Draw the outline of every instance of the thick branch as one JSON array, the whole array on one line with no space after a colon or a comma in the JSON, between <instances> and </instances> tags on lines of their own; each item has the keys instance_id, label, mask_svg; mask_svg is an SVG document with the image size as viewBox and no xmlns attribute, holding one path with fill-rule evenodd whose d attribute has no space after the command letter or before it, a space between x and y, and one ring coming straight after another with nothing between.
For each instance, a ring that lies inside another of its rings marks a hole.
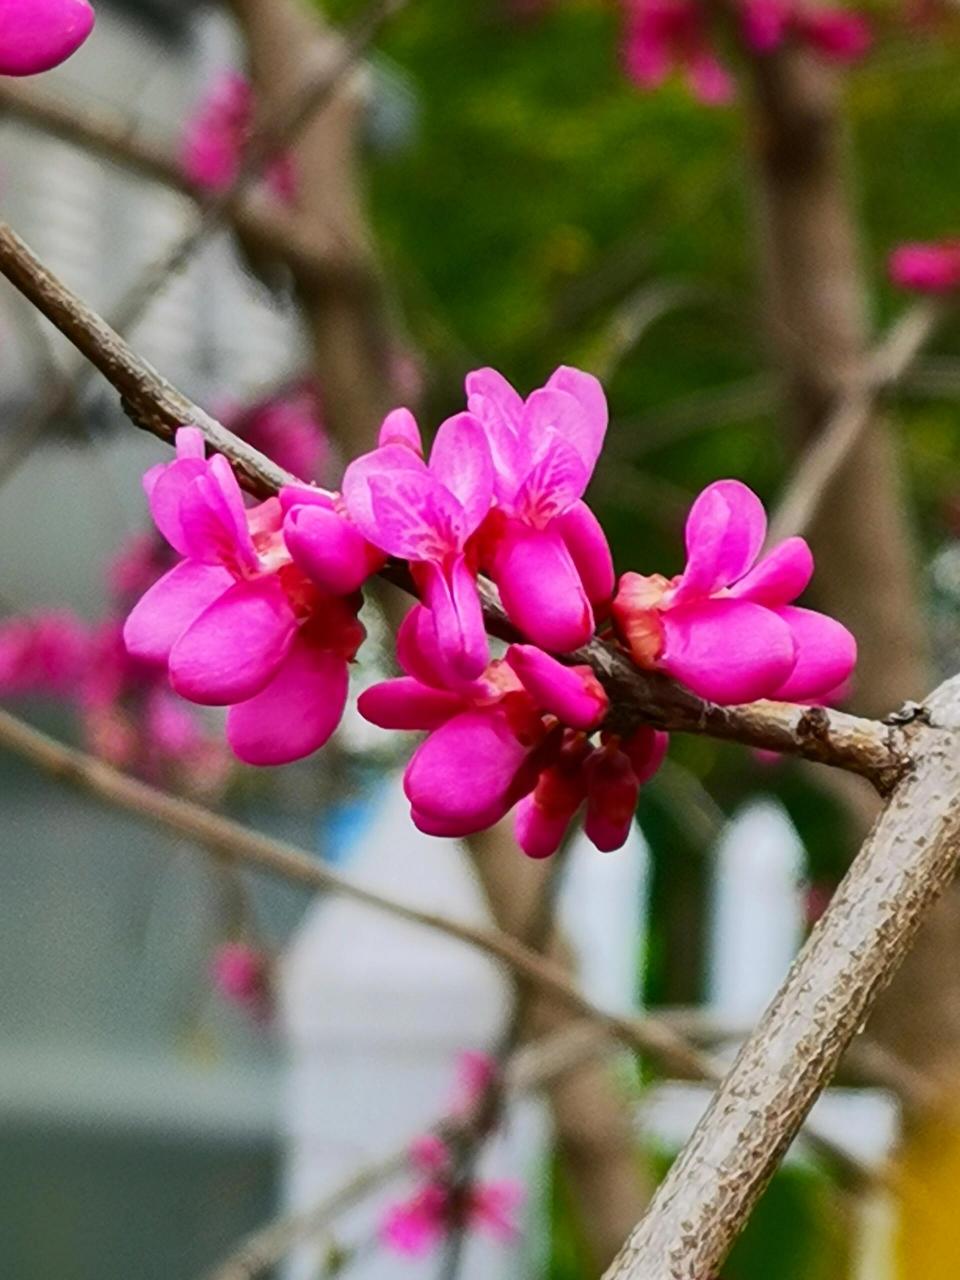
<instances>
[{"instance_id":1,"label":"thick branch","mask_svg":"<svg viewBox=\"0 0 960 1280\"><path fill-rule=\"evenodd\" d=\"M791 754L858 773L871 779L881 790L888 790L907 763L885 724L824 709L765 702L725 708L704 701L659 674L639 670L620 649L596 638L572 659L589 663L610 692L613 709L609 726L624 733L642 722L675 731L701 733L751 746ZM297 479L243 442L144 363L109 325L56 278L7 224L0 223L0 271L77 347L118 391L126 413L135 424L170 443L179 425L194 423L202 429L211 449L228 457L245 489L264 498ZM506 620L489 584L481 584L490 633L510 637ZM395 565L388 573L395 582L400 576Z\"/></svg>"},{"instance_id":2,"label":"thick branch","mask_svg":"<svg viewBox=\"0 0 960 1280\"><path fill-rule=\"evenodd\" d=\"M841 1056L907 952L928 908L955 876L960 855L960 677L943 686L929 699L926 715L912 727L914 769L901 780L828 909L788 975L779 994L745 1045L698 1127L657 1194L654 1203L607 1274L607 1280L696 1280L715 1274L812 1105L832 1075Z\"/></svg>"}]
</instances>

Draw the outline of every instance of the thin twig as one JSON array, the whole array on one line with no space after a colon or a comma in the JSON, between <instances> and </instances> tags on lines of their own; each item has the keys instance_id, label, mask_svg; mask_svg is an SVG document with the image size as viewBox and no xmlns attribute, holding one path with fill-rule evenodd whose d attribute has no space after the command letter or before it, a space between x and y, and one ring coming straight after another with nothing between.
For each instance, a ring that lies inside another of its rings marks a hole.
<instances>
[{"instance_id":1,"label":"thin twig","mask_svg":"<svg viewBox=\"0 0 960 1280\"><path fill-rule=\"evenodd\" d=\"M553 996L609 1033L612 1037L658 1064L663 1070L683 1078L716 1081L723 1077L723 1067L654 1017L621 1015L598 1008L583 994L562 967L501 930L475 926L409 904L355 884L296 847L254 831L204 807L151 786L82 751L60 743L7 712L0 709L0 744L50 776L81 788L109 804L189 840L189 849L219 853L226 861L250 867L317 891L335 892L367 906L451 937L482 951L506 966L514 975ZM811 1142L827 1155L840 1173L850 1181L872 1180L872 1175L826 1136L808 1130Z\"/></svg>"},{"instance_id":2,"label":"thin twig","mask_svg":"<svg viewBox=\"0 0 960 1280\"><path fill-rule=\"evenodd\" d=\"M820 432L814 436L792 470L787 486L771 518L767 543L772 546L788 537L805 533L812 524L829 489L831 481L849 457L874 413L879 396L893 386L907 373L943 315L943 307L926 299L914 305L898 320L868 359L865 375L841 400Z\"/></svg>"},{"instance_id":3,"label":"thin twig","mask_svg":"<svg viewBox=\"0 0 960 1280\"><path fill-rule=\"evenodd\" d=\"M347 1208L407 1169L412 1142L422 1135L419 1131L391 1152L350 1173L336 1188L308 1210L283 1215L246 1236L208 1275L207 1280L255 1280L279 1262L299 1243L319 1235ZM577 1023L536 1043L514 1051L504 1066L503 1085L508 1094L522 1094L542 1088L581 1066L584 1062L609 1051L611 1040L606 1033L587 1021ZM428 1130L449 1144L472 1128L471 1118L444 1117Z\"/></svg>"},{"instance_id":4,"label":"thin twig","mask_svg":"<svg viewBox=\"0 0 960 1280\"><path fill-rule=\"evenodd\" d=\"M767 702L732 707L709 704L657 672L642 671L619 649L597 637L569 660L590 665L611 695L610 727L625 734L644 722L667 730L703 734L828 764L867 776L882 792L888 791L909 763L899 752L886 724L831 710ZM230 432L147 365L104 320L57 279L8 225L0 223L0 271L58 328L119 392L126 415L138 426L171 443L179 427L192 422L201 429L211 450L225 455L232 464L241 484L253 495L266 498L297 479ZM479 582L488 626L492 633L509 639L513 634L490 584ZM402 568L393 564L384 573L391 581L404 583Z\"/></svg>"}]
</instances>

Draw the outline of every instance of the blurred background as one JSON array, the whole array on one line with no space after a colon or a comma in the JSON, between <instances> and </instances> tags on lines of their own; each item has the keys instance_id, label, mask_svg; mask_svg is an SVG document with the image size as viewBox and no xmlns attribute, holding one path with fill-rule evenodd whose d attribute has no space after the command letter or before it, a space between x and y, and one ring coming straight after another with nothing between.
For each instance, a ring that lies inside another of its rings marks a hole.
<instances>
[{"instance_id":1,"label":"blurred background","mask_svg":"<svg viewBox=\"0 0 960 1280\"><path fill-rule=\"evenodd\" d=\"M650 94L628 80L619 54L623 16L614 0L412 0L388 25L346 94L290 147L295 163L312 147L326 184L317 200L250 194L253 213L322 231L318 240L379 281L375 292L305 275L225 215L179 271L154 268L194 224L201 181L157 182L144 151L181 173L190 124L231 70L248 69L263 101L287 68L285 3L98 0L96 36L63 68L28 84L0 83L0 209L41 258L102 314L122 320L135 348L183 390L266 449L296 447L314 479L334 484L377 409L417 402L429 430L459 406L464 372L490 363L527 391L563 362L597 371L606 385L613 424L590 494L623 571L678 573L685 511L706 482L736 475L775 507L805 441L827 422L872 341L916 303L887 282L887 256L899 243L954 235L960 198L960 32L955 10L870 9L874 46L854 68L825 70L828 159L798 147L798 179L777 191L775 75L728 51L742 84L733 104L705 107L674 77ZM0 752L0 1271L17 1280L202 1277L276 1213L309 1207L445 1114L463 1050L491 1050L512 1004L510 982L492 962L460 944L342 900L251 875L50 781ZM365 883L464 920L504 922L522 854L422 838L410 825L398 778L410 747L350 717L325 751L300 765L260 773L225 759L216 712L179 726L165 759L147 758L140 675L124 669L110 640L153 555L139 476L167 450L126 423L111 392L6 285L0 292L0 683L4 703L49 731L294 843ZM642 792L635 831L624 851L606 856L575 838L557 875L557 914L584 991L605 1009L654 1011L722 1057L733 1055L839 881L870 816L870 798L810 767L699 737L674 736L666 767ZM960 905L950 894L817 1116L861 1171L853 1180L799 1141L724 1270L725 1280L955 1280L960 1268ZM811 523L823 601L858 633L863 661L846 706L882 716L960 666L960 327L947 313L854 443ZM502 1243L471 1234L458 1268L464 1277L598 1276L710 1095L617 1051L592 1068L593 1112L573 1090L514 1100L481 1158L482 1176L524 1183L517 1238ZM412 1183L402 1167L320 1230L294 1232L270 1265L229 1275L441 1276L442 1255L400 1257L379 1242L377 1223ZM100 627L106 690L77 699L68 675L53 696L11 676L16 621L39 616ZM390 600L368 602L357 688L391 670ZM831 181L824 224L791 237L776 201L801 210L817 173ZM332 2L298 14L324 41L363 6ZM239 954L256 962L256 993L232 991L222 965ZM363 374L371 292L376 294L380 387ZM828 284L791 313L790 271Z\"/></svg>"}]
</instances>

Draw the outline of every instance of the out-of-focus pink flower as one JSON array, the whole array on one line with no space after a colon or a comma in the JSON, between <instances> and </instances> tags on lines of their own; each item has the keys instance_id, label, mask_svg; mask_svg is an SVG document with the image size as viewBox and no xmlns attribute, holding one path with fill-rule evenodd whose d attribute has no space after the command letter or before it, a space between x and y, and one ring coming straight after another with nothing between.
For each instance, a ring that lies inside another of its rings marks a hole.
<instances>
[{"instance_id":1,"label":"out-of-focus pink flower","mask_svg":"<svg viewBox=\"0 0 960 1280\"><path fill-rule=\"evenodd\" d=\"M426 1181L411 1196L389 1207L380 1228L380 1238L385 1247L403 1256L418 1257L430 1252L453 1229L483 1231L493 1239L506 1243L516 1238L518 1230L516 1218L524 1199L524 1187L516 1180L472 1181L465 1187L452 1188L455 1171L453 1157L446 1143L437 1134L426 1134L412 1142L409 1154L413 1170Z\"/></svg>"},{"instance_id":2,"label":"out-of-focus pink flower","mask_svg":"<svg viewBox=\"0 0 960 1280\"><path fill-rule=\"evenodd\" d=\"M238 178L244 150L253 131L255 105L252 86L244 76L233 69L221 73L186 124L181 144L181 166L187 178L206 191L218 193L228 190ZM297 189L296 170L291 156L284 154L273 160L265 169L264 178L272 193L285 204L296 200Z\"/></svg>"},{"instance_id":3,"label":"out-of-focus pink flower","mask_svg":"<svg viewBox=\"0 0 960 1280\"><path fill-rule=\"evenodd\" d=\"M559 367L545 384L524 400L501 374L491 368L471 372L466 379L469 411L484 427L493 462L495 506L480 533L480 560L499 587L501 599L510 619L535 645L556 652L568 652L587 642L594 630L594 605L608 605L615 584L609 546L595 516L582 499L600 454L608 422L606 399L598 379L575 368Z\"/></svg>"},{"instance_id":4,"label":"out-of-focus pink flower","mask_svg":"<svg viewBox=\"0 0 960 1280\"><path fill-rule=\"evenodd\" d=\"M805 903L805 916L808 927L815 925L828 907L837 887L836 882L828 880L818 880L809 883L806 888Z\"/></svg>"},{"instance_id":5,"label":"out-of-focus pink flower","mask_svg":"<svg viewBox=\"0 0 960 1280\"><path fill-rule=\"evenodd\" d=\"M937 295L950 294L960 288L960 240L946 240L941 242L909 243L900 246L891 253L889 261L889 272L891 280L900 288L920 293Z\"/></svg>"},{"instance_id":6,"label":"out-of-focus pink flower","mask_svg":"<svg viewBox=\"0 0 960 1280\"><path fill-rule=\"evenodd\" d=\"M174 780L179 786L194 792L215 793L223 786L229 769L229 758L218 735L204 722L198 710L182 700L170 688L165 664L138 658L127 651L120 622L107 622L96 629L87 666L73 693L87 748L99 757L156 782Z\"/></svg>"},{"instance_id":7,"label":"out-of-focus pink flower","mask_svg":"<svg viewBox=\"0 0 960 1280\"><path fill-rule=\"evenodd\" d=\"M91 33L95 20L94 12L87 0L4 0L0 7L0 75L26 76L44 72L62 63L74 53Z\"/></svg>"},{"instance_id":8,"label":"out-of-focus pink flower","mask_svg":"<svg viewBox=\"0 0 960 1280\"><path fill-rule=\"evenodd\" d=\"M359 531L383 552L409 560L432 619L442 660L456 676L468 679L478 676L488 664L489 648L467 544L489 511L493 490L493 467L482 427L470 414L462 413L444 422L436 435L428 465L420 453L419 431L411 413L401 409L389 414L381 429L379 447L350 464L342 481L346 510Z\"/></svg>"},{"instance_id":9,"label":"out-of-focus pink flower","mask_svg":"<svg viewBox=\"0 0 960 1280\"><path fill-rule=\"evenodd\" d=\"M219 414L224 424L280 466L303 481L318 481L329 458L329 443L323 423L320 393L312 381L306 379L280 393L265 397L245 406L229 406Z\"/></svg>"},{"instance_id":10,"label":"out-of-focus pink flower","mask_svg":"<svg viewBox=\"0 0 960 1280\"><path fill-rule=\"evenodd\" d=\"M806 44L824 58L843 63L855 62L866 54L873 40L868 20L861 14L847 9L819 7L801 0L741 0L741 24L746 44L756 53L765 54L777 49L789 38Z\"/></svg>"},{"instance_id":11,"label":"out-of-focus pink flower","mask_svg":"<svg viewBox=\"0 0 960 1280\"><path fill-rule=\"evenodd\" d=\"M269 1005L270 986L269 981L269 968L264 954L246 942L229 942L220 946L214 954L211 967L211 975L216 989L223 998L259 1016L263 1014Z\"/></svg>"},{"instance_id":12,"label":"out-of-focus pink flower","mask_svg":"<svg viewBox=\"0 0 960 1280\"><path fill-rule=\"evenodd\" d=\"M284 523L296 524L301 506L334 499L317 491L293 489L248 510L227 459L218 455L206 460L202 434L194 427L177 432L177 460L148 471L144 482L156 526L183 559L142 596L125 623L124 638L131 655L167 665L173 688L190 702L229 706L226 736L237 757L251 764L280 764L306 756L324 744L339 722L347 696L348 666L365 634L356 617L362 575L343 546L330 554L349 590L331 592L328 578L316 579L315 558L300 558L297 538L284 540ZM331 510L333 524L343 520Z\"/></svg>"},{"instance_id":13,"label":"out-of-focus pink flower","mask_svg":"<svg viewBox=\"0 0 960 1280\"><path fill-rule=\"evenodd\" d=\"M600 725L607 708L606 696L589 667L567 667L531 646L510 646L503 661L494 661L475 681L452 681L440 655L427 610L417 605L406 618L398 634L397 657L406 675L366 689L357 703L363 716L383 728L430 731L408 764L403 782L415 825L430 835L460 837L489 827L517 805L516 830L521 848L531 857L547 857L556 851L573 816L586 798L588 833L606 848L618 847L626 838L638 788L658 767L666 746L666 735L642 729L620 751L626 754L623 768L618 756L618 739L603 735L600 747L591 746L589 735ZM631 805L622 784L633 786Z\"/></svg>"},{"instance_id":14,"label":"out-of-focus pink flower","mask_svg":"<svg viewBox=\"0 0 960 1280\"><path fill-rule=\"evenodd\" d=\"M488 1053L477 1050L464 1050L458 1055L457 1066L457 1083L452 1109L456 1114L468 1113L477 1106L493 1083L497 1072L496 1060Z\"/></svg>"},{"instance_id":15,"label":"out-of-focus pink flower","mask_svg":"<svg viewBox=\"0 0 960 1280\"><path fill-rule=\"evenodd\" d=\"M623 576L612 612L637 665L663 670L703 697L719 703L749 702L761 698L801 701L823 695L848 678L856 661L856 643L846 628L830 617L792 605L811 579L814 560L804 539L790 538L757 561L766 534L766 515L758 496L737 480L723 480L707 487L694 502L686 526L687 564L683 574L673 579L628 573Z\"/></svg>"},{"instance_id":16,"label":"out-of-focus pink flower","mask_svg":"<svg viewBox=\"0 0 960 1280\"><path fill-rule=\"evenodd\" d=\"M89 664L93 642L93 633L89 625L68 611L52 611L13 618L0 623L0 696L19 697L38 695L44 697L67 697L74 693Z\"/></svg>"},{"instance_id":17,"label":"out-of-focus pink flower","mask_svg":"<svg viewBox=\"0 0 960 1280\"><path fill-rule=\"evenodd\" d=\"M174 565L175 555L168 543L152 529L134 536L110 562L107 569L108 584L114 597L123 607L127 607Z\"/></svg>"},{"instance_id":18,"label":"out-of-focus pink flower","mask_svg":"<svg viewBox=\"0 0 960 1280\"><path fill-rule=\"evenodd\" d=\"M715 53L711 41L707 10L701 0L624 0L624 23L622 54L626 75L644 91L659 88L673 71L681 72L693 97L706 105L715 106L728 104L735 95L734 81Z\"/></svg>"}]
</instances>

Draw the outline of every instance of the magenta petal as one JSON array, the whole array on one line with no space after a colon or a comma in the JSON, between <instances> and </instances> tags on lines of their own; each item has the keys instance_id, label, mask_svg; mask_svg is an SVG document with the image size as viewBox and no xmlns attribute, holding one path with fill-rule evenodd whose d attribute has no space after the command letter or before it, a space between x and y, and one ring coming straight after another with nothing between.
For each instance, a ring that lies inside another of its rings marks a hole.
<instances>
[{"instance_id":1,"label":"magenta petal","mask_svg":"<svg viewBox=\"0 0 960 1280\"><path fill-rule=\"evenodd\" d=\"M252 765L282 765L308 756L326 743L339 724L346 703L348 688L348 665L340 655L310 643L301 630L296 634L282 663L269 683L255 696L231 707L227 717L226 734L231 747L240 760Z\"/></svg>"},{"instance_id":2,"label":"magenta petal","mask_svg":"<svg viewBox=\"0 0 960 1280\"><path fill-rule=\"evenodd\" d=\"M176 641L170 654L170 678L176 691L191 701L213 705L227 705L253 697L268 683L285 659L296 630L296 620L280 581L275 575L252 581L237 582L202 613Z\"/></svg>"},{"instance_id":3,"label":"magenta petal","mask_svg":"<svg viewBox=\"0 0 960 1280\"><path fill-rule=\"evenodd\" d=\"M530 858L540 860L553 856L559 849L571 820L571 814L548 814L530 794L522 799L516 807L514 825L515 836L523 853Z\"/></svg>"},{"instance_id":4,"label":"magenta petal","mask_svg":"<svg viewBox=\"0 0 960 1280\"><path fill-rule=\"evenodd\" d=\"M539 709L552 713L564 724L572 728L586 731L595 728L603 718L608 708L608 699L596 677L589 669L568 667L532 645L513 645L507 650L506 659L534 700Z\"/></svg>"},{"instance_id":5,"label":"magenta petal","mask_svg":"<svg viewBox=\"0 0 960 1280\"><path fill-rule=\"evenodd\" d=\"M4 0L0 7L0 75L25 76L48 71L70 57L89 35L94 25L94 12L87 0Z\"/></svg>"},{"instance_id":6,"label":"magenta petal","mask_svg":"<svg viewBox=\"0 0 960 1280\"><path fill-rule=\"evenodd\" d=\"M403 671L423 684L436 688L446 688L445 673L445 664L438 644L433 616L428 608L419 604L413 606L401 623L397 633L396 652L398 663Z\"/></svg>"},{"instance_id":7,"label":"magenta petal","mask_svg":"<svg viewBox=\"0 0 960 1280\"><path fill-rule=\"evenodd\" d=\"M415 455L422 457L423 449L419 427L415 417L409 409L401 407L393 410L386 416L381 426L378 439L379 447L398 445L411 449Z\"/></svg>"},{"instance_id":8,"label":"magenta petal","mask_svg":"<svg viewBox=\"0 0 960 1280\"><path fill-rule=\"evenodd\" d=\"M701 696L721 704L748 702L771 696L787 679L796 661L796 649L789 625L773 611L748 601L729 599L714 599L694 602L672 608L661 615L664 635L664 650L657 665Z\"/></svg>"},{"instance_id":9,"label":"magenta petal","mask_svg":"<svg viewBox=\"0 0 960 1280\"><path fill-rule=\"evenodd\" d=\"M675 594L676 601L706 596L737 581L752 565L763 543L766 531L766 517L761 501L747 486L736 480L722 480L708 486L694 502L686 523L687 564Z\"/></svg>"},{"instance_id":10,"label":"magenta petal","mask_svg":"<svg viewBox=\"0 0 960 1280\"><path fill-rule=\"evenodd\" d=\"M528 461L523 463L519 472L520 483L509 505L517 516L536 528L544 528L551 520L565 512L581 498L589 480L589 473L574 446L554 432L547 432L541 439L537 451Z\"/></svg>"},{"instance_id":11,"label":"magenta petal","mask_svg":"<svg viewBox=\"0 0 960 1280\"><path fill-rule=\"evenodd\" d=\"M342 597L351 594L360 588L375 567L373 550L359 531L347 520L336 512L318 505L304 505L290 509L284 521L284 541L295 563L320 589Z\"/></svg>"},{"instance_id":12,"label":"magenta petal","mask_svg":"<svg viewBox=\"0 0 960 1280\"><path fill-rule=\"evenodd\" d=\"M426 685L411 677L402 677L375 684L360 694L357 705L362 716L370 722L383 728L394 730L433 730L464 709L464 701L455 694Z\"/></svg>"},{"instance_id":13,"label":"magenta petal","mask_svg":"<svg viewBox=\"0 0 960 1280\"><path fill-rule=\"evenodd\" d=\"M608 406L602 385L595 376L572 367L560 366L545 384L547 389L561 391L571 396L580 406L581 415L575 431L567 437L581 455L589 473L592 472L601 451L609 420Z\"/></svg>"},{"instance_id":14,"label":"magenta petal","mask_svg":"<svg viewBox=\"0 0 960 1280\"><path fill-rule=\"evenodd\" d=\"M280 490L278 496L282 512L286 514L296 507L301 506L317 506L327 510L335 510L335 494L322 488L305 484L285 485Z\"/></svg>"},{"instance_id":15,"label":"magenta petal","mask_svg":"<svg viewBox=\"0 0 960 1280\"><path fill-rule=\"evenodd\" d=\"M478 417L486 424L498 418L502 424L515 432L519 429L524 407L523 399L505 377L490 367L479 369L468 374L465 380L469 411Z\"/></svg>"},{"instance_id":16,"label":"magenta petal","mask_svg":"<svg viewBox=\"0 0 960 1280\"><path fill-rule=\"evenodd\" d=\"M167 661L172 647L180 636L208 607L234 584L234 577L223 567L183 560L152 585L133 608L124 625L123 636L128 652L137 657L150 661Z\"/></svg>"},{"instance_id":17,"label":"magenta petal","mask_svg":"<svg viewBox=\"0 0 960 1280\"><path fill-rule=\"evenodd\" d=\"M593 632L593 615L574 562L555 526L537 531L517 522L511 522L506 529L496 555L493 570L503 604L512 622L536 645L554 652L568 652L587 642Z\"/></svg>"},{"instance_id":18,"label":"magenta petal","mask_svg":"<svg viewBox=\"0 0 960 1280\"><path fill-rule=\"evenodd\" d=\"M827 615L794 606L784 606L776 610L776 615L788 625L796 645L797 658L795 666L787 679L767 696L786 701L802 701L819 698L841 685L849 678L856 664L857 648L853 635L840 623Z\"/></svg>"},{"instance_id":19,"label":"magenta petal","mask_svg":"<svg viewBox=\"0 0 960 1280\"><path fill-rule=\"evenodd\" d=\"M597 518L584 501L580 500L557 518L556 525L573 560L588 598L594 604L606 602L613 596L615 588L615 575L612 555L604 532Z\"/></svg>"},{"instance_id":20,"label":"magenta petal","mask_svg":"<svg viewBox=\"0 0 960 1280\"><path fill-rule=\"evenodd\" d=\"M343 476L342 489L343 500L350 517L367 539L377 545L379 529L373 507L371 482L376 478L391 477L405 470L423 474L427 473L426 463L405 445L393 444L376 449L355 459L347 468Z\"/></svg>"},{"instance_id":21,"label":"magenta petal","mask_svg":"<svg viewBox=\"0 0 960 1280\"><path fill-rule=\"evenodd\" d=\"M425 581L425 601L432 614L439 651L445 666L459 679L470 680L481 674L489 662L489 648L476 583L463 556L458 556L446 574L437 564L427 565Z\"/></svg>"},{"instance_id":22,"label":"magenta petal","mask_svg":"<svg viewBox=\"0 0 960 1280\"><path fill-rule=\"evenodd\" d=\"M148 470L143 480L151 514L158 530L171 546L181 555L210 561L209 556L198 557L193 555L194 547L183 527L181 510L184 498L190 486L206 473L206 461L190 458L185 458L168 464L161 464Z\"/></svg>"},{"instance_id":23,"label":"magenta petal","mask_svg":"<svg viewBox=\"0 0 960 1280\"><path fill-rule=\"evenodd\" d=\"M178 429L175 436L175 444L177 459L189 458L204 459L206 450L203 432L197 426L186 426Z\"/></svg>"},{"instance_id":24,"label":"magenta petal","mask_svg":"<svg viewBox=\"0 0 960 1280\"><path fill-rule=\"evenodd\" d=\"M430 454L430 471L456 498L462 507L466 518L465 532L468 536L479 526L489 510L493 494L493 465L483 429L479 421L468 413L461 413L443 422L438 431Z\"/></svg>"},{"instance_id":25,"label":"magenta petal","mask_svg":"<svg viewBox=\"0 0 960 1280\"><path fill-rule=\"evenodd\" d=\"M526 759L527 750L514 735L503 712L495 708L462 712L429 735L413 755L404 776L404 789L413 809L425 820L442 823L447 835L467 835L488 827L505 815L517 797L514 793L517 778Z\"/></svg>"},{"instance_id":26,"label":"magenta petal","mask_svg":"<svg viewBox=\"0 0 960 1280\"><path fill-rule=\"evenodd\" d=\"M776 547L730 589L731 597L748 599L756 603L771 606L786 604L794 600L805 590L813 574L814 566L813 556L806 541L799 537L791 537Z\"/></svg>"}]
</instances>

